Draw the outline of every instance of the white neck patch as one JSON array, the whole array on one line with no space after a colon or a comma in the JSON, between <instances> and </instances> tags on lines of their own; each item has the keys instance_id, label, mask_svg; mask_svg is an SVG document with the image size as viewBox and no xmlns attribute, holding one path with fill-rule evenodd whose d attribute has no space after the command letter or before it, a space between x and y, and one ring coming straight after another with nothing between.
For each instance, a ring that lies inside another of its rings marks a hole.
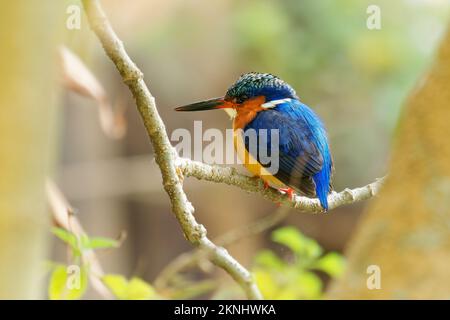
<instances>
[{"instance_id":1,"label":"white neck patch","mask_svg":"<svg viewBox=\"0 0 450 320\"><path fill-rule=\"evenodd\" d=\"M278 105L281 104L288 102L289 102L293 99L289 98L285 98L285 99L272 100L260 105L263 108L267 108L265 109L273 108Z\"/></svg>"},{"instance_id":2,"label":"white neck patch","mask_svg":"<svg viewBox=\"0 0 450 320\"><path fill-rule=\"evenodd\" d=\"M237 113L237 111L235 109L227 108L222 109L228 114L231 119L234 119L236 117Z\"/></svg>"}]
</instances>

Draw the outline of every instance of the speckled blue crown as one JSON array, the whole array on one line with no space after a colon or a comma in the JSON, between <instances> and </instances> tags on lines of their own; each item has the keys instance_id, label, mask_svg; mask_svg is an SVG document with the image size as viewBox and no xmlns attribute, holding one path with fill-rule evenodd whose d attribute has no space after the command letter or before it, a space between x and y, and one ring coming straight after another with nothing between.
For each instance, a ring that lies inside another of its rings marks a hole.
<instances>
[{"instance_id":1,"label":"speckled blue crown","mask_svg":"<svg viewBox=\"0 0 450 320\"><path fill-rule=\"evenodd\" d=\"M238 103L240 103L253 97L261 96L265 96L267 101L288 98L292 98L297 99L295 90L288 84L279 78L269 73L260 73L252 72L241 75L239 79L229 88L226 94L226 99L236 99Z\"/></svg>"}]
</instances>

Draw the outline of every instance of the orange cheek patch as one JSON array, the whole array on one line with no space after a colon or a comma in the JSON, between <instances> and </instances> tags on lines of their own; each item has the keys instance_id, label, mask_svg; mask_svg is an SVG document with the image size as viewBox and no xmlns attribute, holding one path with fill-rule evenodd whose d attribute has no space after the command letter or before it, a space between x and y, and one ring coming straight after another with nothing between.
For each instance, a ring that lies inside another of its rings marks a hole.
<instances>
[{"instance_id":1,"label":"orange cheek patch","mask_svg":"<svg viewBox=\"0 0 450 320\"><path fill-rule=\"evenodd\" d=\"M264 96L260 96L249 99L240 105L242 106L239 106L243 109L259 111L263 110L263 108L261 106L265 101L266 100Z\"/></svg>"},{"instance_id":2,"label":"orange cheek patch","mask_svg":"<svg viewBox=\"0 0 450 320\"><path fill-rule=\"evenodd\" d=\"M265 109L260 106L265 102L265 96L259 96L254 98L253 98L246 101L240 105L236 107L237 114L234 123L234 129L242 129L250 122L255 118L258 112L259 112Z\"/></svg>"}]
</instances>

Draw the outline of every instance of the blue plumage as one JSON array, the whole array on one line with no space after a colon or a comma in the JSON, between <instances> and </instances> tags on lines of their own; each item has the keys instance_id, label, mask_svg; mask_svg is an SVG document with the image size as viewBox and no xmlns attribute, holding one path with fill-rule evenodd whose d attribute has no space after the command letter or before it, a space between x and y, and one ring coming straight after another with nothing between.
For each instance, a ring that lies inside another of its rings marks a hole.
<instances>
[{"instance_id":1,"label":"blue plumage","mask_svg":"<svg viewBox=\"0 0 450 320\"><path fill-rule=\"evenodd\" d=\"M332 165L332 161L327 139L326 132L322 123L316 114L308 107L295 98L290 101L280 104L273 108L259 112L253 120L244 128L244 132L249 129L253 129L257 131L261 129L279 129L279 168L278 172L274 174L278 179L295 190L309 196L317 196L319 199L323 208L327 211L328 207L327 196L330 190L330 185ZM271 142L269 138L267 141L269 151ZM258 155L252 155L259 159Z\"/></svg>"},{"instance_id":2,"label":"blue plumage","mask_svg":"<svg viewBox=\"0 0 450 320\"><path fill-rule=\"evenodd\" d=\"M261 111L245 126L244 130L253 129L257 131L261 129L279 129L279 140L280 144L279 157L279 170L274 175L283 183L297 191L309 196L317 196L323 208L328 211L327 196L331 189L332 159L328 143L327 134L323 124L319 117L306 105L300 102L293 88L279 78L269 74L250 73L242 76L227 92L227 97L238 97L241 101L259 96L264 96L268 102L273 101L279 101L275 106ZM271 142L269 138L267 142L269 151ZM248 141L246 141L247 151L252 152L248 147ZM258 159L258 154L252 156Z\"/></svg>"}]
</instances>

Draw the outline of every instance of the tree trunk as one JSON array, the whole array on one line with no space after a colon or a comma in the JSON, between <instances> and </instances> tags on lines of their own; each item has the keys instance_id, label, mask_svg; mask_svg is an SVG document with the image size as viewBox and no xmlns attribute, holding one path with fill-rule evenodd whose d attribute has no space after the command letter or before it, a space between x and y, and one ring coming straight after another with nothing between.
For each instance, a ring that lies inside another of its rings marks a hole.
<instances>
[{"instance_id":1,"label":"tree trunk","mask_svg":"<svg viewBox=\"0 0 450 320\"><path fill-rule=\"evenodd\" d=\"M360 224L348 250L348 267L345 275L330 287L328 298L365 299L448 299L450 295L450 31L444 37L431 69L420 82L407 101L396 134L388 180L379 198L373 201ZM368 274L367 269L371 264L380 267L381 289L369 289L366 282L373 273Z\"/></svg>"},{"instance_id":2,"label":"tree trunk","mask_svg":"<svg viewBox=\"0 0 450 320\"><path fill-rule=\"evenodd\" d=\"M0 11L0 43L1 49L0 76L0 299L26 299L43 297L40 282L45 275L46 239L49 232L49 218L44 190L44 182L54 157L55 117L55 79L54 75L57 36L64 28L65 8L57 1L43 0L28 1L21 0L4 2Z\"/></svg>"}]
</instances>

